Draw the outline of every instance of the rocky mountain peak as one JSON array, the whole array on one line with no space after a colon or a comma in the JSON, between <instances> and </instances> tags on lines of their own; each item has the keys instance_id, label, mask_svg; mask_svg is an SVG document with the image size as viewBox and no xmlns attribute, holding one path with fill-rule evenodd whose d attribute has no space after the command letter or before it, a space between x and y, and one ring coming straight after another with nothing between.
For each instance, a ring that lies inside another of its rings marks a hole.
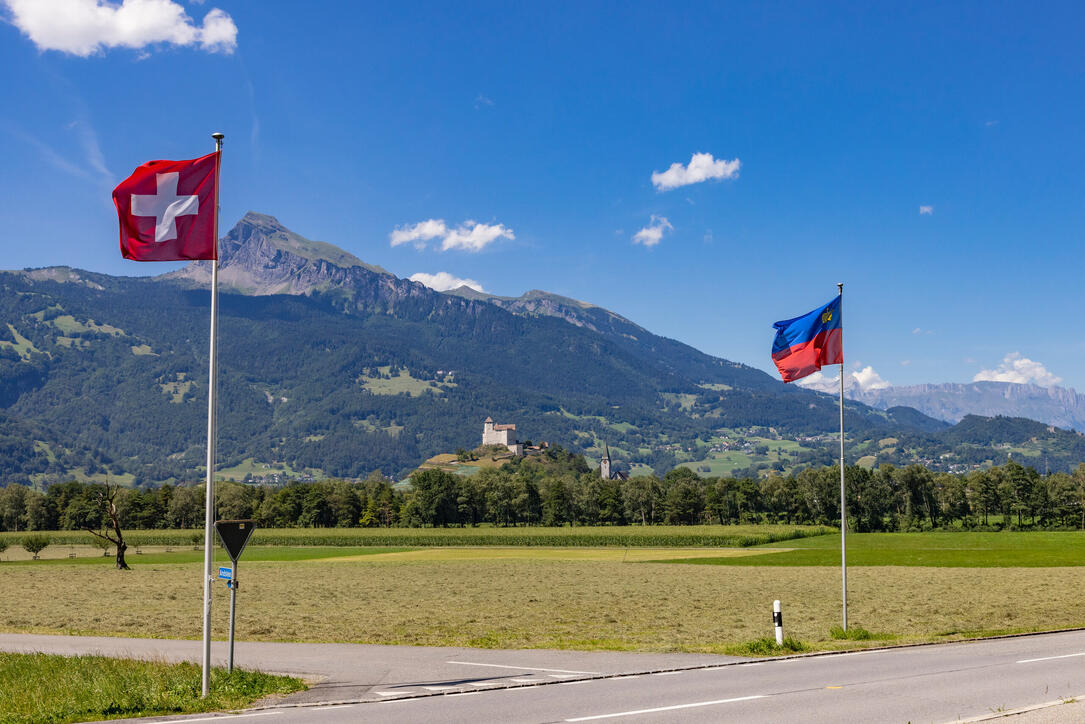
<instances>
[{"instance_id":1,"label":"rocky mountain peak","mask_svg":"<svg viewBox=\"0 0 1085 724\"><path fill-rule=\"evenodd\" d=\"M233 291L255 295L278 294L307 294L315 290L340 285L361 270L373 274L390 276L386 270L363 262L353 255L329 243L307 239L284 226L276 217L250 211L219 241L219 280L222 287ZM210 263L194 262L180 270L163 275L164 279L183 280L204 284L210 281Z\"/></svg>"}]
</instances>

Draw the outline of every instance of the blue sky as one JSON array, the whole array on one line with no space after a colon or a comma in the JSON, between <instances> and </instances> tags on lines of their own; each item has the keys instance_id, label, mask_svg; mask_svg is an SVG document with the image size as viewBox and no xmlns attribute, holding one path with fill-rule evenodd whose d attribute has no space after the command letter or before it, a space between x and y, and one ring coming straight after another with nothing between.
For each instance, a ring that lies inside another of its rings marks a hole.
<instances>
[{"instance_id":1,"label":"blue sky","mask_svg":"<svg viewBox=\"0 0 1085 724\"><path fill-rule=\"evenodd\" d=\"M401 276L446 273L506 296L540 288L605 306L652 330L716 355L771 370L772 321L799 315L829 300L844 280L845 356L864 384L970 381L977 375L1085 388L1085 324L1081 322L1085 76L1080 36L1085 13L1079 4L941 3L400 3L138 0L0 0L0 138L4 268L67 265L115 274L159 274L173 266L121 260L110 189L149 158L193 158L212 150L211 131L226 133L222 179L222 233L249 209L271 214L306 237L332 242Z\"/></svg>"}]
</instances>

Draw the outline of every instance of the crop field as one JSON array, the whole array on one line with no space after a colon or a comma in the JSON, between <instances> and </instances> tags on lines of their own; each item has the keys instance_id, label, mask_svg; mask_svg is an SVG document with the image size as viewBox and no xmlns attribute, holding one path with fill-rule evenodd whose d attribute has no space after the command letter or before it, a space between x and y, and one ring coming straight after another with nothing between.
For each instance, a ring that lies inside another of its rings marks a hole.
<instances>
[{"instance_id":1,"label":"crop field","mask_svg":"<svg viewBox=\"0 0 1085 724\"><path fill-rule=\"evenodd\" d=\"M825 534L829 529L818 526L758 525L659 526L531 527L425 528L323 528L256 529L250 545L337 546L549 546L572 547L578 546L661 547L744 547ZM129 546L192 546L203 541L202 530L156 530L125 533ZM90 534L80 531L44 532L54 545L87 544L91 539ZM25 533L0 533L0 540L6 540L15 549Z\"/></svg>"},{"instance_id":2,"label":"crop field","mask_svg":"<svg viewBox=\"0 0 1085 724\"><path fill-rule=\"evenodd\" d=\"M849 557L864 560L849 569L849 623L875 633L872 641L837 641L829 633L840 618L839 537L830 535L745 548L502 547L249 547L241 560L237 636L249 640L322 641L511 648L557 648L738 653L749 642L772 634L770 612L773 599L783 601L787 633L818 650L1085 626L1085 601L1078 593L1085 581L1083 536L1076 533L855 534L849 538ZM190 550L130 556L133 571L115 571L103 557L0 564L0 631L198 638L200 634L201 552ZM225 636L227 589L216 584L215 636Z\"/></svg>"}]
</instances>

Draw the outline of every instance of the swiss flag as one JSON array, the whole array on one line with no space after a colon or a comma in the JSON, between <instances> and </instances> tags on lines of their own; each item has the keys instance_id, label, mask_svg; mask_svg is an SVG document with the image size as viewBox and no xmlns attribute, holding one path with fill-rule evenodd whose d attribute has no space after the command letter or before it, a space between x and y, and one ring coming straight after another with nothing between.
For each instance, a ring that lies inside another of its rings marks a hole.
<instances>
[{"instance_id":1,"label":"swiss flag","mask_svg":"<svg viewBox=\"0 0 1085 724\"><path fill-rule=\"evenodd\" d=\"M114 189L113 196L120 222L120 245L123 257L138 261L217 260L217 241L215 237L215 219L217 199L217 175L220 152L216 151L198 159L177 161L160 160L150 161L140 166Z\"/></svg>"}]
</instances>

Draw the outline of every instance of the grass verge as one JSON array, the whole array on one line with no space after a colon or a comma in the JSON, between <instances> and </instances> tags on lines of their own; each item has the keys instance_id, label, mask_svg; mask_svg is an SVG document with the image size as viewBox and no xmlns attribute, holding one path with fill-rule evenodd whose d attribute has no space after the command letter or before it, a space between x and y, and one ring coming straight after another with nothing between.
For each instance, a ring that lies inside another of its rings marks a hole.
<instances>
[{"instance_id":1,"label":"grass verge","mask_svg":"<svg viewBox=\"0 0 1085 724\"><path fill-rule=\"evenodd\" d=\"M117 718L193 713L241 708L271 694L287 694L306 688L299 679L238 670L229 675L222 669L213 669L209 697L201 700L201 670L191 663L171 664L90 656L67 657L56 655L0 653L0 724L14 724L78 722Z\"/></svg>"},{"instance_id":2,"label":"grass verge","mask_svg":"<svg viewBox=\"0 0 1085 724\"><path fill-rule=\"evenodd\" d=\"M784 638L782 644L777 644L774 638L764 637L728 647L726 653L737 656L778 656L809 651L811 647L803 642L789 636Z\"/></svg>"}]
</instances>

